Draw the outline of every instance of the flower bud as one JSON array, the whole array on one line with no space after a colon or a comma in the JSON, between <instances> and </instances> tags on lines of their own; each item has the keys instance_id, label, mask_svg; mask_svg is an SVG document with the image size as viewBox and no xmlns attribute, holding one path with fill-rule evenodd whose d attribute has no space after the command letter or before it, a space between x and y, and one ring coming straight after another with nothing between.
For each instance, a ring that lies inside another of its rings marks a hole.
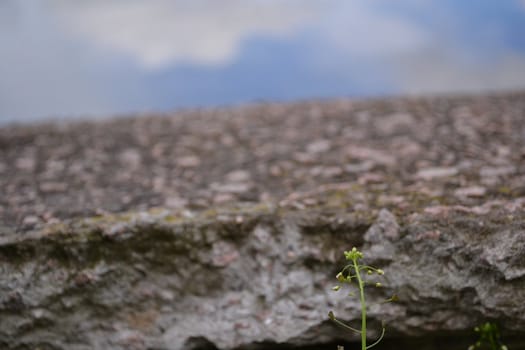
<instances>
[{"instance_id":1,"label":"flower bud","mask_svg":"<svg viewBox=\"0 0 525 350\"><path fill-rule=\"evenodd\" d=\"M339 272L336 276L336 279L340 282L345 282L345 278L342 273L343 272Z\"/></svg>"}]
</instances>

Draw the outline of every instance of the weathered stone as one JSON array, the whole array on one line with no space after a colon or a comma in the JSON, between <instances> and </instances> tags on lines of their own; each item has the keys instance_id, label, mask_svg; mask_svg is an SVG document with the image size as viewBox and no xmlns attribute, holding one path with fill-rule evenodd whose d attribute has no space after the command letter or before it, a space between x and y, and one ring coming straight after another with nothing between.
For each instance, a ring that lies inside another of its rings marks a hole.
<instances>
[{"instance_id":1,"label":"weathered stone","mask_svg":"<svg viewBox=\"0 0 525 350\"><path fill-rule=\"evenodd\" d=\"M89 123L0 128L0 194L0 349L219 349L252 350L278 347L317 346L358 339L327 321L328 310L355 325L361 316L357 299L332 291L336 273L345 265L342 252L356 246L365 253L365 262L384 269L383 289L368 289L370 336L377 337L381 320L387 323L385 346L397 340L403 349L425 349L424 343L433 341L447 349L465 349L473 326L485 321L497 321L511 350L524 349L525 309L525 222L524 93L491 96L276 104ZM394 293L400 297L397 303L379 304Z\"/></svg>"},{"instance_id":2,"label":"weathered stone","mask_svg":"<svg viewBox=\"0 0 525 350\"><path fill-rule=\"evenodd\" d=\"M1 242L2 277L0 283L0 338L10 348L38 343L44 338L55 349L111 349L145 348L172 349L203 348L212 344L221 349L249 348L263 341L297 346L357 338L329 324L326 315L332 309L344 320L358 322L359 315L357 300L331 291L335 271L343 265L342 250L356 246L364 251L367 262L385 269L384 289L370 291L369 300L371 306L397 292L400 300L396 303L369 307L372 336L380 321L386 321L389 334L420 336L433 332L468 333L472 327L486 319L496 319L506 330L520 332L525 326L525 224L525 210L523 206L510 212L502 202L499 209L488 214L467 216L450 208L446 221L420 210L416 219L402 224L391 211L371 209L366 219L352 209L340 209L334 212L247 207L218 213L210 219L205 212L190 219L169 217L158 211L74 220L62 227L51 228L44 234L35 234L23 239L10 235ZM32 331L17 326L22 319L39 325ZM318 195L321 203L330 191ZM212 231L215 236L210 246L208 237ZM54 322L38 322L44 318Z\"/></svg>"},{"instance_id":3,"label":"weathered stone","mask_svg":"<svg viewBox=\"0 0 525 350\"><path fill-rule=\"evenodd\" d=\"M439 178L448 177L452 176L457 175L458 171L458 169L454 167L437 167L433 168L429 168L421 169L416 175L416 177L421 179L428 180Z\"/></svg>"}]
</instances>

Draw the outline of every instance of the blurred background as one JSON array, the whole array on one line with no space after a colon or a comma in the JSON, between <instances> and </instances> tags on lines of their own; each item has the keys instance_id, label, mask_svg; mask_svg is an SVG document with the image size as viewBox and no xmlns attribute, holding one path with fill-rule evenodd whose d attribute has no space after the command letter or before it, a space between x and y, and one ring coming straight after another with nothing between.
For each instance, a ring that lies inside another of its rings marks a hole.
<instances>
[{"instance_id":1,"label":"blurred background","mask_svg":"<svg viewBox=\"0 0 525 350\"><path fill-rule=\"evenodd\" d=\"M147 0L99 0L81 1L59 0L1 0L0 7L0 124L55 118L101 117L131 113L241 104L257 101L284 101L313 98L370 97L390 95L473 93L525 89L525 0L307 0Z\"/></svg>"}]
</instances>

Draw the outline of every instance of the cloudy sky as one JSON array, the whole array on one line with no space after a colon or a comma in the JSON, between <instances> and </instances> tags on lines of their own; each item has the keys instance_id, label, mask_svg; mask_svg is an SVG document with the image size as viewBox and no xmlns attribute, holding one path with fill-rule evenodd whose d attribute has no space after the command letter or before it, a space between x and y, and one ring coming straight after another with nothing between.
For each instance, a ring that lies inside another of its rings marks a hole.
<instances>
[{"instance_id":1,"label":"cloudy sky","mask_svg":"<svg viewBox=\"0 0 525 350\"><path fill-rule=\"evenodd\" d=\"M51 117L92 117L147 111L165 111L183 107L227 105L263 100L280 101L320 97L369 96L490 91L525 88L525 8L525 0L480 1L454 0L257 0L149 0L95 0L87 1L51 0L1 0L0 9L0 122L27 121Z\"/></svg>"}]
</instances>

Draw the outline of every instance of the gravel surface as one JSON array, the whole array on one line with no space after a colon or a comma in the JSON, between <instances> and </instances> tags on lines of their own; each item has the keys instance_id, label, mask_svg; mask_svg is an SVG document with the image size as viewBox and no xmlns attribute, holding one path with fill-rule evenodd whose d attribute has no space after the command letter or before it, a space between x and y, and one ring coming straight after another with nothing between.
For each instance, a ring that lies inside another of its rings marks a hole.
<instances>
[{"instance_id":1,"label":"gravel surface","mask_svg":"<svg viewBox=\"0 0 525 350\"><path fill-rule=\"evenodd\" d=\"M14 125L0 128L0 234L29 231L65 219L160 207L172 210L199 210L208 208L257 202L288 204L326 187L349 185L362 186L383 194L378 199L385 203L400 203L405 199L397 193L423 194L450 205L481 205L490 200L525 197L525 91L491 96L415 98L399 98L355 101L351 100L313 101L288 104L262 104L249 106L180 112L162 115L148 115L104 121L55 123L21 126Z\"/></svg>"}]
</instances>

